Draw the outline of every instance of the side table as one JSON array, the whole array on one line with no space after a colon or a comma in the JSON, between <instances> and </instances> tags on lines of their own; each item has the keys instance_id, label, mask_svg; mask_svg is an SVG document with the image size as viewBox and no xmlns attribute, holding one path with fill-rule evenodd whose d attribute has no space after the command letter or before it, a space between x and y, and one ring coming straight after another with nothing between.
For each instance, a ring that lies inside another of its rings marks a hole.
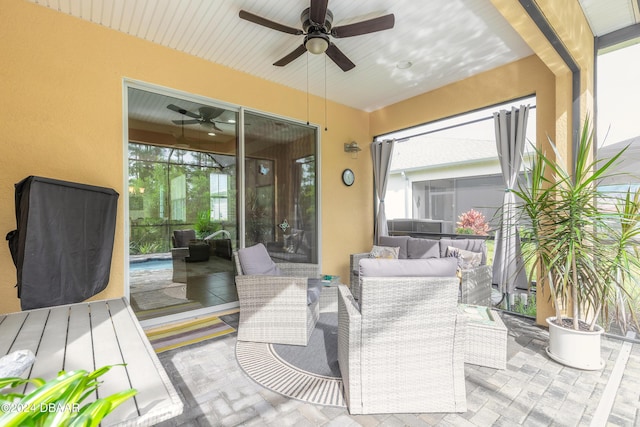
<instances>
[{"instance_id":1,"label":"side table","mask_svg":"<svg viewBox=\"0 0 640 427\"><path fill-rule=\"evenodd\" d=\"M458 313L464 315L467 320L467 329L465 349L465 363L467 363L499 369L506 369L507 349L507 329L497 312L487 307L463 304L458 304Z\"/></svg>"}]
</instances>

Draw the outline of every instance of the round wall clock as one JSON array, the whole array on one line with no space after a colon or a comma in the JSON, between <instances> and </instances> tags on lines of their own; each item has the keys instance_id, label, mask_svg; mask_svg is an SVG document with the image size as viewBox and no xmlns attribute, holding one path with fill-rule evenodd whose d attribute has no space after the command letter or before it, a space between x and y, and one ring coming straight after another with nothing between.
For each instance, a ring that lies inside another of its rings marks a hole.
<instances>
[{"instance_id":1,"label":"round wall clock","mask_svg":"<svg viewBox=\"0 0 640 427\"><path fill-rule=\"evenodd\" d=\"M346 186L350 186L354 183L355 179L355 175L351 169L345 169L342 174L342 178L343 182Z\"/></svg>"}]
</instances>

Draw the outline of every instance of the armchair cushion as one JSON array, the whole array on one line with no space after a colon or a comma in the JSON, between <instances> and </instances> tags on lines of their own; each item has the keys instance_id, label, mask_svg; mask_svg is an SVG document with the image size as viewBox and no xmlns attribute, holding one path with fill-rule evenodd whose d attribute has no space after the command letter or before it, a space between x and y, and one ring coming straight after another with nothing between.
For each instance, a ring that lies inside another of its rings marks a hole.
<instances>
[{"instance_id":1,"label":"armchair cushion","mask_svg":"<svg viewBox=\"0 0 640 427\"><path fill-rule=\"evenodd\" d=\"M433 259L409 260L379 259L362 259L359 264L361 277L456 277L457 261L455 258L435 258Z\"/></svg>"},{"instance_id":2,"label":"armchair cushion","mask_svg":"<svg viewBox=\"0 0 640 427\"><path fill-rule=\"evenodd\" d=\"M256 245L238 250L238 256L243 274L248 275L267 275L278 276L283 274L270 257L265 246L261 243L256 244Z\"/></svg>"}]
</instances>

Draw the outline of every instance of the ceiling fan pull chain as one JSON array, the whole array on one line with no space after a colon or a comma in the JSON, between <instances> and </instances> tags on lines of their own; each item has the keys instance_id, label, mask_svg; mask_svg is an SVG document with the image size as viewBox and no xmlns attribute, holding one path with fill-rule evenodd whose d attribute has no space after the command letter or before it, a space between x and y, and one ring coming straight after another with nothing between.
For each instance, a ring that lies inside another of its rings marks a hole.
<instances>
[{"instance_id":1,"label":"ceiling fan pull chain","mask_svg":"<svg viewBox=\"0 0 640 427\"><path fill-rule=\"evenodd\" d=\"M327 116L328 118L327 105L327 65L326 54L324 57L324 103L325 125L325 129L323 130L327 131L328 129Z\"/></svg>"},{"instance_id":2,"label":"ceiling fan pull chain","mask_svg":"<svg viewBox=\"0 0 640 427\"><path fill-rule=\"evenodd\" d=\"M307 52L306 57L306 71L307 99L307 125L311 124L310 123L309 118L310 120L310 116L309 95L309 55Z\"/></svg>"}]
</instances>

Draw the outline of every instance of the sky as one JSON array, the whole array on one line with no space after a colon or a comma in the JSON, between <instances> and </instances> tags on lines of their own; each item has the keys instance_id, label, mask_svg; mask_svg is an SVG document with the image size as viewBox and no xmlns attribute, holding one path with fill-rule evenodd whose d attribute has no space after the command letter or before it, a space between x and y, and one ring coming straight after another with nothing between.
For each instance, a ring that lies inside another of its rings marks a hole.
<instances>
[{"instance_id":1,"label":"sky","mask_svg":"<svg viewBox=\"0 0 640 427\"><path fill-rule=\"evenodd\" d=\"M604 54L598 57L597 82L597 99L598 117L597 130L599 146L615 143L640 135L640 43L629 47Z\"/></svg>"}]
</instances>

